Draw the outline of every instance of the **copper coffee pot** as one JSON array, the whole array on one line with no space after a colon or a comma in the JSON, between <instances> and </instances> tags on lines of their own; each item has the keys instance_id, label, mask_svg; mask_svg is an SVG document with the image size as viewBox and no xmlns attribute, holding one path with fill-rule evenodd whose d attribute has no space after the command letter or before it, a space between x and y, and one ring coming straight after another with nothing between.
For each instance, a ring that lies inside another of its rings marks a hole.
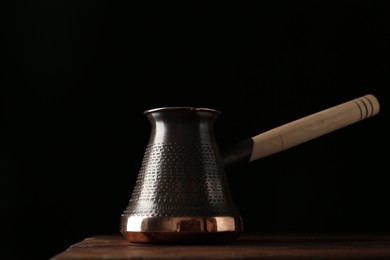
<instances>
[{"instance_id":1,"label":"copper coffee pot","mask_svg":"<svg viewBox=\"0 0 390 260\"><path fill-rule=\"evenodd\" d=\"M381 108L375 95L368 94L291 122L244 140L223 154L219 151L213 131L213 125L220 112L216 109L187 107L164 107L148 110L143 113L151 123L151 132L137 180L127 207L121 216L120 232L129 242L146 243L203 243L226 242L235 240L243 230L243 223L230 192L225 173L225 166L240 162L250 162L277 153L336 130L376 115Z\"/></svg>"}]
</instances>

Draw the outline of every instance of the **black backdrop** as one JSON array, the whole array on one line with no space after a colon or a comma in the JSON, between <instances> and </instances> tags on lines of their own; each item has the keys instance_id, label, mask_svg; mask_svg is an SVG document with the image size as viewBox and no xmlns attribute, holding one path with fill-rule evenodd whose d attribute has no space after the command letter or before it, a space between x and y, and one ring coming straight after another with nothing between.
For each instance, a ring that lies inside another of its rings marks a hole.
<instances>
[{"instance_id":1,"label":"black backdrop","mask_svg":"<svg viewBox=\"0 0 390 260\"><path fill-rule=\"evenodd\" d=\"M388 208L390 196L387 157L388 139L388 97L384 92L389 83L390 8L387 1L322 2L306 3L295 1L251 1L211 3L146 3L107 1L11 1L2 3L1 95L2 99L1 178L1 254L16 258L25 255L38 259L46 259L85 237L98 234L118 233L120 215L127 205L140 165L151 127L143 115L143 110L163 106L183 106L210 107L223 111L215 124L215 132L221 151L241 140L312 113L370 93L376 95L382 106L378 115L278 154L228 170L227 174L233 196L244 219L246 231L276 232L390 232Z\"/></svg>"}]
</instances>

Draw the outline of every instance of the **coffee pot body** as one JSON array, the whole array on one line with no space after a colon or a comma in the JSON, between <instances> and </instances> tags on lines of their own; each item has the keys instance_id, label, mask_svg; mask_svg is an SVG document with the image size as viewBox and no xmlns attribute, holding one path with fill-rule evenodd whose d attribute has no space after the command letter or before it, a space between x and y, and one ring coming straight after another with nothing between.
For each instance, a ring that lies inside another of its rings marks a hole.
<instances>
[{"instance_id":1,"label":"coffee pot body","mask_svg":"<svg viewBox=\"0 0 390 260\"><path fill-rule=\"evenodd\" d=\"M130 201L121 218L121 231L124 236L131 241L144 242L173 242L178 241L205 242L222 241L234 239L243 229L241 217L236 207L230 192L223 164L213 131L214 123L220 112L214 109L185 107L167 107L144 111L152 127L151 134L144 155L141 167Z\"/></svg>"}]
</instances>

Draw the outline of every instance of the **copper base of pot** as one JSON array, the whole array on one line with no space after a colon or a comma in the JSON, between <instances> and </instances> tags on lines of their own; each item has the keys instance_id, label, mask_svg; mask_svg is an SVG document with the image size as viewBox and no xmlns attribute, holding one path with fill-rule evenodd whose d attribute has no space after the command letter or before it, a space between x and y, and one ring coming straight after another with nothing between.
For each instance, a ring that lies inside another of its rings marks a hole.
<instances>
[{"instance_id":1,"label":"copper base of pot","mask_svg":"<svg viewBox=\"0 0 390 260\"><path fill-rule=\"evenodd\" d=\"M122 217L120 233L130 242L137 243L154 243L187 244L191 243L195 244L210 243L224 243L236 240L243 230L241 218L237 218L228 216L210 217L138 217L123 215Z\"/></svg>"}]
</instances>

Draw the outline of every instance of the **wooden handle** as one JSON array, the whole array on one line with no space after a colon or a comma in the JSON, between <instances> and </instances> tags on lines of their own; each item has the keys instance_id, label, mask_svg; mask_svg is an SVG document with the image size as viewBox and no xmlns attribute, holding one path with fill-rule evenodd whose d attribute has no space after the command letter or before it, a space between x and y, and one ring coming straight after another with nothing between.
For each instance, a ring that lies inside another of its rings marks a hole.
<instances>
[{"instance_id":1,"label":"wooden handle","mask_svg":"<svg viewBox=\"0 0 390 260\"><path fill-rule=\"evenodd\" d=\"M279 152L290 148L344 127L373 116L379 112L380 108L379 102L374 95L369 94L327 109L280 126L255 136L251 138L253 142L252 152L249 161L256 160Z\"/></svg>"}]
</instances>

